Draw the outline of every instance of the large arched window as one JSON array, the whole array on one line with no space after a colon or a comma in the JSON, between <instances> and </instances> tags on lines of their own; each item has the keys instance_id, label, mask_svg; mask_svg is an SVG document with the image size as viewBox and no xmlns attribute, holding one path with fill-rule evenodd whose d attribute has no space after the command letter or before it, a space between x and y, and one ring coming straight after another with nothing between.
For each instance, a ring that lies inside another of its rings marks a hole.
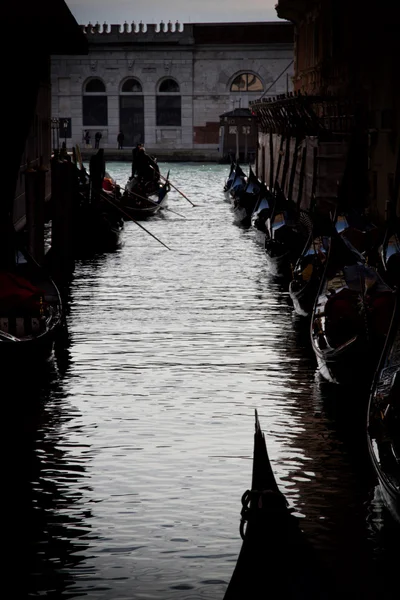
<instances>
[{"instance_id":1,"label":"large arched window","mask_svg":"<svg viewBox=\"0 0 400 600\"><path fill-rule=\"evenodd\" d=\"M174 79L169 78L162 80L159 86L156 102L156 122L157 126L181 126L181 100L179 84Z\"/></svg>"},{"instance_id":2,"label":"large arched window","mask_svg":"<svg viewBox=\"0 0 400 600\"><path fill-rule=\"evenodd\" d=\"M144 100L142 86L139 80L132 77L122 82L119 101L120 117L120 129L124 136L124 145L127 147L133 147L140 143L145 143L144 136Z\"/></svg>"},{"instance_id":3,"label":"large arched window","mask_svg":"<svg viewBox=\"0 0 400 600\"><path fill-rule=\"evenodd\" d=\"M83 89L83 125L86 126L97 126L95 127L107 126L108 122L108 107L105 83L100 78L92 78L85 83Z\"/></svg>"},{"instance_id":4,"label":"large arched window","mask_svg":"<svg viewBox=\"0 0 400 600\"><path fill-rule=\"evenodd\" d=\"M122 85L121 89L121 93L141 93L142 91L142 86L140 82L137 79L133 78L128 78Z\"/></svg>"},{"instance_id":5,"label":"large arched window","mask_svg":"<svg viewBox=\"0 0 400 600\"><path fill-rule=\"evenodd\" d=\"M230 90L232 92L263 92L263 86L262 82L259 77L252 73L243 73L235 77L235 78L232 82Z\"/></svg>"}]
</instances>

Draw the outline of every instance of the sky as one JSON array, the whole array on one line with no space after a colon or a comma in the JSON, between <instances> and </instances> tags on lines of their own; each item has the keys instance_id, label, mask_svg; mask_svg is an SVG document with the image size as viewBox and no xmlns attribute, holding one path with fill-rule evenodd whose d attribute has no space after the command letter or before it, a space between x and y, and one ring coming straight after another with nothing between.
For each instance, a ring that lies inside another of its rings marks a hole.
<instances>
[{"instance_id":1,"label":"sky","mask_svg":"<svg viewBox=\"0 0 400 600\"><path fill-rule=\"evenodd\" d=\"M275 9L276 0L215 0L65 0L78 23L83 24L100 22L115 23L132 22L157 23L177 20L182 23L221 22L261 21L278 20Z\"/></svg>"}]
</instances>

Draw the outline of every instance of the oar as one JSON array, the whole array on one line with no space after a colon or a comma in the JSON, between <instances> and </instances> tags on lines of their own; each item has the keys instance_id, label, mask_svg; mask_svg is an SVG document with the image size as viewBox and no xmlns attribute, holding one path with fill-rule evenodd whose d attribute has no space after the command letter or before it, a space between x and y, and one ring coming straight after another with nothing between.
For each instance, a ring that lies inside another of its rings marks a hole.
<instances>
[{"instance_id":1,"label":"oar","mask_svg":"<svg viewBox=\"0 0 400 600\"><path fill-rule=\"evenodd\" d=\"M119 185L120 189L121 189L125 191L129 194L133 195L139 198L147 201L153 204L158 206L158 203L154 202L154 201L147 197L142 196L136 193L126 189L126 187L120 186ZM186 219L186 217L175 211L167 207L163 207L163 210L166 210L175 214L185 219Z\"/></svg>"},{"instance_id":2,"label":"oar","mask_svg":"<svg viewBox=\"0 0 400 600\"><path fill-rule=\"evenodd\" d=\"M192 206L193 207L197 206L185 195L165 177L159 173L158 173L161 178L165 181L168 182L171 187L172 187L189 202ZM155 170L152 166L151 168L154 170Z\"/></svg>"},{"instance_id":3,"label":"oar","mask_svg":"<svg viewBox=\"0 0 400 600\"><path fill-rule=\"evenodd\" d=\"M135 220L126 212L116 204L109 199L109 198L102 194L101 193L101 197L112 205L136 224L160 243L168 249L171 250L168 246L138 222Z\"/></svg>"}]
</instances>

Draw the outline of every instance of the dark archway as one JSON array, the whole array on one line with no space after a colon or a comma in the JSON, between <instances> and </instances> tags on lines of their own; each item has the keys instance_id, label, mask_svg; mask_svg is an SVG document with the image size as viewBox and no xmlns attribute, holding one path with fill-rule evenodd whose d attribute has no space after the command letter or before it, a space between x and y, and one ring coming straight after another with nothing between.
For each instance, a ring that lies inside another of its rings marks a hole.
<instances>
[{"instance_id":1,"label":"dark archway","mask_svg":"<svg viewBox=\"0 0 400 600\"><path fill-rule=\"evenodd\" d=\"M140 143L145 143L144 136L144 97L141 83L135 78L129 78L122 83L121 87L119 104L120 128L124 135L124 147L133 147Z\"/></svg>"}]
</instances>

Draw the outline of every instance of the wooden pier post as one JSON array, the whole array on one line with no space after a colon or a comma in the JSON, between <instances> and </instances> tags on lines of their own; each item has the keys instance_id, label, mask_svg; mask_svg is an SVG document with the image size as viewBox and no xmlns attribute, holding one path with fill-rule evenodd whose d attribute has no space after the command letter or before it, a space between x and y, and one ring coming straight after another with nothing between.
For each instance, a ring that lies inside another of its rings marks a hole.
<instances>
[{"instance_id":1,"label":"wooden pier post","mask_svg":"<svg viewBox=\"0 0 400 600\"><path fill-rule=\"evenodd\" d=\"M27 240L28 251L38 264L43 265L44 257L44 231L45 209L45 187L46 169L34 169L28 166L25 172L25 200L26 218Z\"/></svg>"},{"instance_id":2,"label":"wooden pier post","mask_svg":"<svg viewBox=\"0 0 400 600\"><path fill-rule=\"evenodd\" d=\"M68 279L73 271L75 266L74 253L74 203L76 200L77 185L76 176L76 166L69 161L65 160L60 160L56 157L52 159L51 167L52 169L52 245L51 249L52 257L52 268L56 281L60 283Z\"/></svg>"}]
</instances>

